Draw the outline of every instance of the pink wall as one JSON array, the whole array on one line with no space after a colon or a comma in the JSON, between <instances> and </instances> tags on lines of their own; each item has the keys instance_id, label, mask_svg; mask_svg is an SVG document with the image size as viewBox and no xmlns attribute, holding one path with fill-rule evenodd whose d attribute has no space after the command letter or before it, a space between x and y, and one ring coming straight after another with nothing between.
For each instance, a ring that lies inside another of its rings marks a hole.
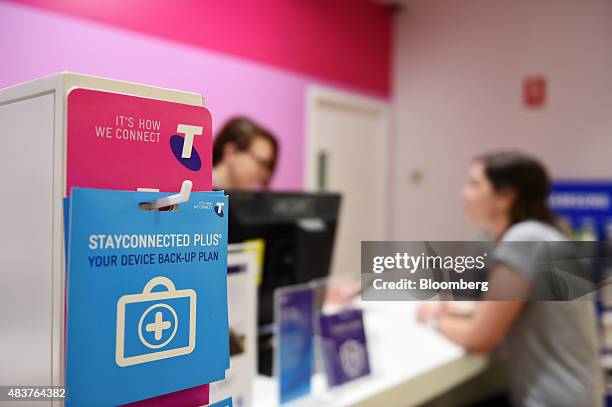
<instances>
[{"instance_id":1,"label":"pink wall","mask_svg":"<svg viewBox=\"0 0 612 407\"><path fill-rule=\"evenodd\" d=\"M248 59L360 88L385 95L389 94L391 17L387 8L369 0L236 0L230 1L208 0L106 0L102 1L82 0L11 0L17 3L26 4L134 31Z\"/></svg>"},{"instance_id":2,"label":"pink wall","mask_svg":"<svg viewBox=\"0 0 612 407\"><path fill-rule=\"evenodd\" d=\"M307 87L320 81L307 76L207 50L112 27L12 3L0 2L0 46L3 61L0 65L0 88L56 72L66 70L202 93L213 116L214 131L230 116L244 114L252 117L266 126L279 137L282 148L278 171L272 187L279 189L300 189L303 184L303 163L305 92Z\"/></svg>"}]
</instances>

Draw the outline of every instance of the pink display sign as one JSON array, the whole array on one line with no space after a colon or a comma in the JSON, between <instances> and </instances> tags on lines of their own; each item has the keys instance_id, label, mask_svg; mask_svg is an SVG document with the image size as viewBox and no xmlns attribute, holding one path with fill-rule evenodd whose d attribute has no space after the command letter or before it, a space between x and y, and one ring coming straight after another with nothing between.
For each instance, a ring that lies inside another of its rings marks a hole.
<instances>
[{"instance_id":1,"label":"pink display sign","mask_svg":"<svg viewBox=\"0 0 612 407\"><path fill-rule=\"evenodd\" d=\"M204 107L96 90L77 88L70 91L67 100L67 176L66 195L70 194L71 187L135 190L139 188L156 188L163 192L179 191L183 179L193 181L193 191L209 191L212 186L212 120L209 111Z\"/></svg>"},{"instance_id":2,"label":"pink display sign","mask_svg":"<svg viewBox=\"0 0 612 407\"><path fill-rule=\"evenodd\" d=\"M123 405L123 407L190 407L207 405L209 402L209 384L204 385L160 396Z\"/></svg>"},{"instance_id":3,"label":"pink display sign","mask_svg":"<svg viewBox=\"0 0 612 407\"><path fill-rule=\"evenodd\" d=\"M183 180L190 179L193 183L193 191L207 191L212 189L212 119L208 110L202 107L116 93L80 88L70 90L67 100L67 154L66 171L67 175L66 196L70 194L71 187L83 187L109 189L134 190L138 188L153 188L169 192L179 190ZM208 404L209 386L207 384L134 403L133 406L187 406Z\"/></svg>"}]
</instances>

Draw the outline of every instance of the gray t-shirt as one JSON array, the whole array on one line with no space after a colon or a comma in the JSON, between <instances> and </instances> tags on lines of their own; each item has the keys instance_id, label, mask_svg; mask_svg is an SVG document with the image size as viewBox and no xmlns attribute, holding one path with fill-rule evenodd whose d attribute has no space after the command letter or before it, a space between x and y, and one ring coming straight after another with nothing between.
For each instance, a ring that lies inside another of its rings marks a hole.
<instances>
[{"instance_id":1,"label":"gray t-shirt","mask_svg":"<svg viewBox=\"0 0 612 407\"><path fill-rule=\"evenodd\" d=\"M599 345L594 304L588 301L561 302L543 301L527 301L509 331L502 346L502 354L507 360L510 372L512 400L518 406L603 406L603 379L601 366L599 362ZM562 241L567 239L558 230L544 223L536 221L525 221L513 225L504 235L494 255L498 261L502 261L514 270L533 280L535 270L525 257L504 249L503 241Z\"/></svg>"}]
</instances>

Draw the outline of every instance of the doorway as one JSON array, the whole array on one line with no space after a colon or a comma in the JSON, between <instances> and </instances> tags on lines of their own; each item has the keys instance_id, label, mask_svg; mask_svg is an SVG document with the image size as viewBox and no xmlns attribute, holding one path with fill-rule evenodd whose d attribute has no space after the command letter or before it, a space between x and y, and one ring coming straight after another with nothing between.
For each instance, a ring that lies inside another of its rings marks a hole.
<instances>
[{"instance_id":1,"label":"doorway","mask_svg":"<svg viewBox=\"0 0 612 407\"><path fill-rule=\"evenodd\" d=\"M338 192L342 194L342 201L331 271L332 275L345 274L358 279L360 275L360 252L361 240L387 240L389 207L388 186L388 140L389 136L388 113L388 106L386 102L376 99L320 87L313 87L308 90L307 101L306 160L305 181L306 188L311 191L321 191Z\"/></svg>"}]
</instances>

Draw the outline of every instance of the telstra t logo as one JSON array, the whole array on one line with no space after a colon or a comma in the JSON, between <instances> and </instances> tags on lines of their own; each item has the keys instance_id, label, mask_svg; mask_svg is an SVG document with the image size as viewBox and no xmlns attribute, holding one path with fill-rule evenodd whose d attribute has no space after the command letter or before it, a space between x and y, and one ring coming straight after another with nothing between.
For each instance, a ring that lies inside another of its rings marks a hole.
<instances>
[{"instance_id":1,"label":"telstra t logo","mask_svg":"<svg viewBox=\"0 0 612 407\"><path fill-rule=\"evenodd\" d=\"M201 160L197 150L193 147L194 137L201 135L204 127L184 124L178 124L177 128L177 132L186 135L183 137L177 134L170 137L170 146L173 153L177 160L188 169L192 171L198 171L201 167Z\"/></svg>"},{"instance_id":2,"label":"telstra t logo","mask_svg":"<svg viewBox=\"0 0 612 407\"><path fill-rule=\"evenodd\" d=\"M217 202L215 205L215 212L219 217L223 217L224 215L223 209L224 205L224 203L222 202Z\"/></svg>"}]
</instances>

